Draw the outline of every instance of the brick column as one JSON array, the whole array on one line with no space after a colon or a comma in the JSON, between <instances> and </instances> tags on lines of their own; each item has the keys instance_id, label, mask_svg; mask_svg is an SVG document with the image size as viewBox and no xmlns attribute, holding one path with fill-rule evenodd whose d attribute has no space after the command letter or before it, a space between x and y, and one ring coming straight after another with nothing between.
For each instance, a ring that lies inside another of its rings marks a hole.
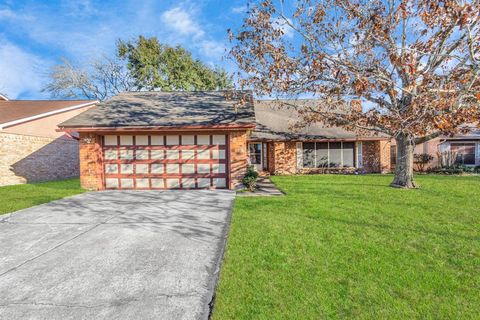
<instances>
[{"instance_id":1,"label":"brick column","mask_svg":"<svg viewBox=\"0 0 480 320\"><path fill-rule=\"evenodd\" d=\"M98 190L103 189L103 178L102 155L101 136L90 133L80 133L80 143L79 148L80 164L80 182L82 187L89 190Z\"/></svg>"},{"instance_id":2,"label":"brick column","mask_svg":"<svg viewBox=\"0 0 480 320\"><path fill-rule=\"evenodd\" d=\"M247 138L248 134L247 131L233 131L229 133L229 148L230 176L230 189L233 189L238 186L242 183L241 181L245 175L248 162L247 161Z\"/></svg>"},{"instance_id":3,"label":"brick column","mask_svg":"<svg viewBox=\"0 0 480 320\"><path fill-rule=\"evenodd\" d=\"M390 141L381 141L379 142L380 152L380 172L383 173L387 173L391 172L391 156L390 151L391 145Z\"/></svg>"},{"instance_id":4,"label":"brick column","mask_svg":"<svg viewBox=\"0 0 480 320\"><path fill-rule=\"evenodd\" d=\"M390 172L390 141L364 141L363 144L363 160L364 168L366 172L377 173L385 173Z\"/></svg>"},{"instance_id":5,"label":"brick column","mask_svg":"<svg viewBox=\"0 0 480 320\"><path fill-rule=\"evenodd\" d=\"M296 156L296 142L289 141L285 142L276 141L272 142L273 148L272 147L273 155L273 160L274 164L273 169L273 174L280 174L278 175L287 174L292 174L296 173L297 169Z\"/></svg>"}]
</instances>

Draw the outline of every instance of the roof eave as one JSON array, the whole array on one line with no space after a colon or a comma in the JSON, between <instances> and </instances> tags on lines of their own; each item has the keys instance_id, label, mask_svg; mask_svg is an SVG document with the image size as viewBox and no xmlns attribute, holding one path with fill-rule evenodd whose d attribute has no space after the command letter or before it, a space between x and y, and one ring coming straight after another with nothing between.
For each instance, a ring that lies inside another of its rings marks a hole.
<instances>
[{"instance_id":1,"label":"roof eave","mask_svg":"<svg viewBox=\"0 0 480 320\"><path fill-rule=\"evenodd\" d=\"M78 109L84 108L86 107L95 105L95 104L99 102L95 100L90 102L84 103L63 108L42 113L32 116L22 118L3 123L0 123L0 130L17 125L27 122L40 119L51 116Z\"/></svg>"},{"instance_id":2,"label":"roof eave","mask_svg":"<svg viewBox=\"0 0 480 320\"><path fill-rule=\"evenodd\" d=\"M122 132L145 131L173 131L196 130L200 130L204 131L213 130L227 130L254 129L256 124L224 124L220 125L194 125L172 126L135 126L113 127L79 126L65 127L67 126L59 127L58 132L110 132L115 131Z\"/></svg>"}]
</instances>

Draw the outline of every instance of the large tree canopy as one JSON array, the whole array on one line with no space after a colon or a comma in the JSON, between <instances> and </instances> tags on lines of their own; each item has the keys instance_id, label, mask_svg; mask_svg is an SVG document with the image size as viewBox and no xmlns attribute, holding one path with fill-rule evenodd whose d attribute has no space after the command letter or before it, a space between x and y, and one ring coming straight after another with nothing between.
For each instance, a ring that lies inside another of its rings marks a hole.
<instances>
[{"instance_id":1,"label":"large tree canopy","mask_svg":"<svg viewBox=\"0 0 480 320\"><path fill-rule=\"evenodd\" d=\"M210 67L198 60L193 59L190 53L181 47L171 47L160 43L157 38L147 38L139 36L138 40L126 42L121 40L117 41L117 54L113 57L103 56L82 67L76 66L66 59L60 64L53 67L50 73L50 81L44 89L54 97L71 98L83 98L96 99L102 101L123 91L142 90L160 90L164 91L181 90L207 90L228 89L232 87L232 78L223 69Z\"/></svg>"},{"instance_id":2,"label":"large tree canopy","mask_svg":"<svg viewBox=\"0 0 480 320\"><path fill-rule=\"evenodd\" d=\"M304 123L320 122L362 132L370 131L391 135L397 142L397 164L393 186L416 187L413 178L413 149L415 144L437 135L455 133L463 123L478 121L480 93L480 1L421 0L301 0L290 2L265 0L260 2L253 1L241 29L230 33L233 44L231 55L238 64L243 73L243 84L251 87L259 94L295 96L309 94L319 98L319 105L303 111ZM362 111L356 104L359 100L363 105Z\"/></svg>"},{"instance_id":3,"label":"large tree canopy","mask_svg":"<svg viewBox=\"0 0 480 320\"><path fill-rule=\"evenodd\" d=\"M124 42L120 40L117 45L119 57L125 59L128 67L135 81L136 86L140 89L145 89L149 90L160 89L165 91L184 90L211 90L231 88L232 84L230 76L223 70L216 68L210 68L199 60L193 59L191 53L179 46L171 47L160 43L156 37L148 38L141 36L135 41Z\"/></svg>"}]
</instances>

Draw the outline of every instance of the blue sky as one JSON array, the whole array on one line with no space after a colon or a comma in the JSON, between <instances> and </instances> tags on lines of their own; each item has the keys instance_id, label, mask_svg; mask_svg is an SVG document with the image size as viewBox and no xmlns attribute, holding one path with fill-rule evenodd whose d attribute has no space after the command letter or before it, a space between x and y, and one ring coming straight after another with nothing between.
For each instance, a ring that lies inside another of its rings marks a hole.
<instances>
[{"instance_id":1,"label":"blue sky","mask_svg":"<svg viewBox=\"0 0 480 320\"><path fill-rule=\"evenodd\" d=\"M59 63L63 57L81 65L103 54L112 55L115 49L115 42L118 38L131 39L139 35L157 36L161 42L173 45L180 44L192 52L194 56L209 64L219 65L231 71L234 65L223 58L228 42L226 29L238 27L246 10L245 1L200 0L194 1L146 0L61 0L55 1L23 0L0 0L0 92L6 93L11 99L49 99L48 94L40 92L48 81L47 73L52 66Z\"/></svg>"}]
</instances>

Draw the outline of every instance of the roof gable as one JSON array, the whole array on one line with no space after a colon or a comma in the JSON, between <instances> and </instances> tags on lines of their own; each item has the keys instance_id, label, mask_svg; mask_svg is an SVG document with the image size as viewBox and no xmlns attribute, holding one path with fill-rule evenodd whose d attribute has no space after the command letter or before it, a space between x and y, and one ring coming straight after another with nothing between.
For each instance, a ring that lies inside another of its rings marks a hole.
<instances>
[{"instance_id":1,"label":"roof gable","mask_svg":"<svg viewBox=\"0 0 480 320\"><path fill-rule=\"evenodd\" d=\"M32 120L71 110L91 105L97 102L96 101L88 100L8 100L6 101L0 100L0 128L10 126Z\"/></svg>"}]
</instances>

